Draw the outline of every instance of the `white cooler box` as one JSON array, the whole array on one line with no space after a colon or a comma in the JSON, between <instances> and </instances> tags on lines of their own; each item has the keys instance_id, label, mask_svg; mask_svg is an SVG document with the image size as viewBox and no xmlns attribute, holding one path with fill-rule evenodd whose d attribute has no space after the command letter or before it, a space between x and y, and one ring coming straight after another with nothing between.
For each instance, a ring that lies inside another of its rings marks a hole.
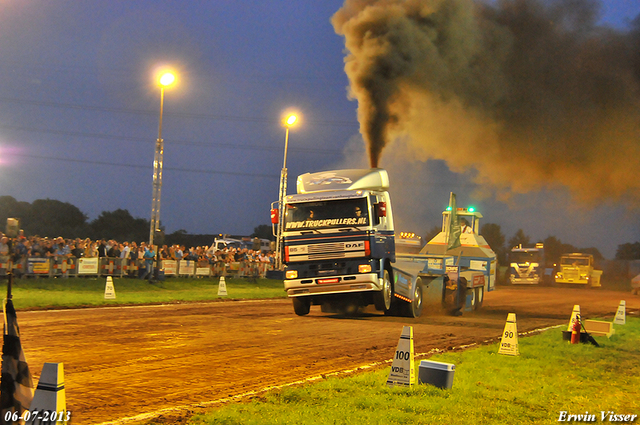
<instances>
[{"instance_id":1,"label":"white cooler box","mask_svg":"<svg viewBox=\"0 0 640 425\"><path fill-rule=\"evenodd\" d=\"M455 369L455 365L453 364L424 360L420 362L418 374L418 384L430 384L443 389L449 389L452 387Z\"/></svg>"}]
</instances>

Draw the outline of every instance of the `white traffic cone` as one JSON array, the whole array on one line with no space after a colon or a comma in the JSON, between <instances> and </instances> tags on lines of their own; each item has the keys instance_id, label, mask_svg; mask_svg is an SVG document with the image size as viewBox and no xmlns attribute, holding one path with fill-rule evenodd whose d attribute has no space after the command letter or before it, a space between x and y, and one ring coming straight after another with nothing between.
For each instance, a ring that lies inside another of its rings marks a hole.
<instances>
[{"instance_id":1,"label":"white traffic cone","mask_svg":"<svg viewBox=\"0 0 640 425\"><path fill-rule=\"evenodd\" d=\"M218 292L217 295L220 296L228 296L227 291L225 277L223 276L221 276L219 282Z\"/></svg>"},{"instance_id":2,"label":"white traffic cone","mask_svg":"<svg viewBox=\"0 0 640 425\"><path fill-rule=\"evenodd\" d=\"M108 275L106 282L104 297L104 299L116 299L116 295L112 277Z\"/></svg>"},{"instance_id":3,"label":"white traffic cone","mask_svg":"<svg viewBox=\"0 0 640 425\"><path fill-rule=\"evenodd\" d=\"M572 313L567 330L567 331L571 332L573 329L574 324L577 319L578 316L580 316L580 306L575 304Z\"/></svg>"},{"instance_id":4,"label":"white traffic cone","mask_svg":"<svg viewBox=\"0 0 640 425\"><path fill-rule=\"evenodd\" d=\"M390 373L387 380L387 386L393 386L397 385L409 387L413 385L415 380L414 354L413 333L412 326L404 326L394 355Z\"/></svg>"},{"instance_id":5,"label":"white traffic cone","mask_svg":"<svg viewBox=\"0 0 640 425\"><path fill-rule=\"evenodd\" d=\"M518 338L517 326L516 321L516 313L509 313L508 316L503 333L498 353L508 355L512 355L516 356L519 355Z\"/></svg>"},{"instance_id":6,"label":"white traffic cone","mask_svg":"<svg viewBox=\"0 0 640 425\"><path fill-rule=\"evenodd\" d=\"M29 410L31 413L31 419L36 419L28 424L38 425L47 423L59 423L63 424L69 422L71 414L66 408L66 401L64 379L63 363L44 363L41 375L32 401Z\"/></svg>"},{"instance_id":7,"label":"white traffic cone","mask_svg":"<svg viewBox=\"0 0 640 425\"><path fill-rule=\"evenodd\" d=\"M618 308L613 322L614 324L623 325L626 323L626 304L625 300L621 300Z\"/></svg>"}]
</instances>

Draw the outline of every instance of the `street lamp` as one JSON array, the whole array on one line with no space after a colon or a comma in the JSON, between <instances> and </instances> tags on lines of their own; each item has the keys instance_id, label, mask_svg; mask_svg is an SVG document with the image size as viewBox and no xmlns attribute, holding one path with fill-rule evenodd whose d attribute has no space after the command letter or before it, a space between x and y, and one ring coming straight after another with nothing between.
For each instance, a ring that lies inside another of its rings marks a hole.
<instances>
[{"instance_id":1,"label":"street lamp","mask_svg":"<svg viewBox=\"0 0 640 425\"><path fill-rule=\"evenodd\" d=\"M279 212L276 246L276 267L278 270L282 269L282 251L283 247L282 234L282 229L284 217L284 210L287 185L287 169L286 165L287 159L288 143L289 129L298 122L298 117L294 114L289 114L284 118L285 134L284 158L283 167L281 171L278 204Z\"/></svg>"},{"instance_id":2,"label":"street lamp","mask_svg":"<svg viewBox=\"0 0 640 425\"><path fill-rule=\"evenodd\" d=\"M154 237L156 231L160 223L160 208L162 181L163 155L162 122L163 114L164 92L164 88L171 85L175 82L175 75L170 72L165 72L159 77L160 93L161 94L160 101L159 127L153 166L153 182L152 205L149 240L149 245L153 245Z\"/></svg>"}]
</instances>

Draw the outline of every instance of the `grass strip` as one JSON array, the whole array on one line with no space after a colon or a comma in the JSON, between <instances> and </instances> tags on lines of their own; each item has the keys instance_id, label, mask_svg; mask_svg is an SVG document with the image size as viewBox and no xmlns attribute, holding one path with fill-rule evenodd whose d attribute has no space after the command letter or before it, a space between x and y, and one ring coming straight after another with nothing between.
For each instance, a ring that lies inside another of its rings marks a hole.
<instances>
[{"instance_id":1,"label":"grass strip","mask_svg":"<svg viewBox=\"0 0 640 425\"><path fill-rule=\"evenodd\" d=\"M453 387L447 390L421 384L411 388L387 387L385 382L391 367L347 377L330 377L317 383L271 391L248 402L230 404L190 418L190 425L316 424L432 424L439 423L455 425L484 424L557 424L562 415L594 415L595 420L574 422L610 422L611 415L602 420L602 413L640 415L640 319L627 317L627 325L615 325L616 332L611 338L597 337L600 347L587 344L572 345L562 339L562 329L556 328L531 337L519 338L520 356L498 355L498 343L470 350L434 355L431 360L456 364ZM419 361L415 361L417 377ZM148 424L163 424L155 420ZM640 423L637 415L633 423Z\"/></svg>"},{"instance_id":2,"label":"grass strip","mask_svg":"<svg viewBox=\"0 0 640 425\"><path fill-rule=\"evenodd\" d=\"M261 279L229 278L225 279L228 296L218 296L219 279L176 278L150 283L145 280L126 278L113 278L116 300L104 300L106 278L49 278L47 279L14 279L12 290L14 305L19 310L57 308L68 308L157 303L207 301L223 299L250 299L283 298L287 297L281 280Z\"/></svg>"}]
</instances>

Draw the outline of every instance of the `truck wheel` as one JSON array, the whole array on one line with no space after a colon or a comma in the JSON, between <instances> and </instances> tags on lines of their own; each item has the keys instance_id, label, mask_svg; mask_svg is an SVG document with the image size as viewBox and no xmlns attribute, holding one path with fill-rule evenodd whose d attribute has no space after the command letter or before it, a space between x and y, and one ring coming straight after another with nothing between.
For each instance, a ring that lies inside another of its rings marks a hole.
<instances>
[{"instance_id":1,"label":"truck wheel","mask_svg":"<svg viewBox=\"0 0 640 425\"><path fill-rule=\"evenodd\" d=\"M421 316L423 307L423 286L421 278L417 278L416 284L413 296L413 301L407 304L408 316L413 318L417 318Z\"/></svg>"},{"instance_id":2,"label":"truck wheel","mask_svg":"<svg viewBox=\"0 0 640 425\"><path fill-rule=\"evenodd\" d=\"M307 299L301 297L297 297L292 299L293 303L294 311L298 316L303 316L309 314L310 310L310 301Z\"/></svg>"},{"instance_id":3,"label":"truck wheel","mask_svg":"<svg viewBox=\"0 0 640 425\"><path fill-rule=\"evenodd\" d=\"M475 301L474 310L478 310L482 307L484 295L484 287L478 287L474 289L475 293Z\"/></svg>"},{"instance_id":4,"label":"truck wheel","mask_svg":"<svg viewBox=\"0 0 640 425\"><path fill-rule=\"evenodd\" d=\"M383 287L382 291L374 293L374 303L376 310L381 311L388 312L391 308L392 301L393 297L393 286L390 275L388 270L385 269L384 272L383 283Z\"/></svg>"}]
</instances>

